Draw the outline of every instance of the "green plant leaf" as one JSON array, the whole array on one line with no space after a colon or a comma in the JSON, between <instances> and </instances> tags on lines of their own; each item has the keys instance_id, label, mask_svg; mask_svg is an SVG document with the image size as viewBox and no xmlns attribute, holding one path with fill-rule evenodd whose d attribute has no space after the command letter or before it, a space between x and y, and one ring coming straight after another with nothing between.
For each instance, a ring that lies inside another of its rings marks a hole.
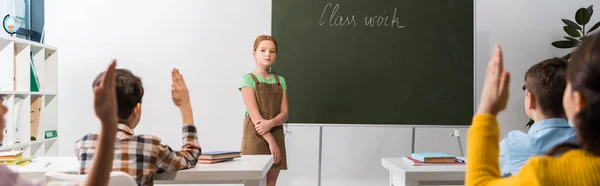
<instances>
[{"instance_id":1,"label":"green plant leaf","mask_svg":"<svg viewBox=\"0 0 600 186\"><path fill-rule=\"evenodd\" d=\"M563 29L569 36L576 37L581 37L581 36L580 32L569 26L564 26Z\"/></svg>"},{"instance_id":2,"label":"green plant leaf","mask_svg":"<svg viewBox=\"0 0 600 186\"><path fill-rule=\"evenodd\" d=\"M570 20L566 19L561 19L564 23L573 28L578 30L582 30L582 28L576 23Z\"/></svg>"},{"instance_id":3,"label":"green plant leaf","mask_svg":"<svg viewBox=\"0 0 600 186\"><path fill-rule=\"evenodd\" d=\"M590 28L587 33L589 34L589 33L593 31L599 27L600 27L600 22L597 23Z\"/></svg>"},{"instance_id":4,"label":"green plant leaf","mask_svg":"<svg viewBox=\"0 0 600 186\"><path fill-rule=\"evenodd\" d=\"M572 37L566 36L564 38L572 42L577 43L578 46L580 42L582 42Z\"/></svg>"},{"instance_id":5,"label":"green plant leaf","mask_svg":"<svg viewBox=\"0 0 600 186\"><path fill-rule=\"evenodd\" d=\"M589 12L590 18L593 14L593 5L591 5L587 8L588 14Z\"/></svg>"},{"instance_id":6,"label":"green plant leaf","mask_svg":"<svg viewBox=\"0 0 600 186\"><path fill-rule=\"evenodd\" d=\"M558 41L552 42L552 45L557 48L572 48L577 46L577 44L571 41L567 40L560 40L562 41Z\"/></svg>"},{"instance_id":7,"label":"green plant leaf","mask_svg":"<svg viewBox=\"0 0 600 186\"><path fill-rule=\"evenodd\" d=\"M576 22L581 25L584 25L588 23L590 19L590 15L586 8L581 8L577 10L575 17Z\"/></svg>"}]
</instances>

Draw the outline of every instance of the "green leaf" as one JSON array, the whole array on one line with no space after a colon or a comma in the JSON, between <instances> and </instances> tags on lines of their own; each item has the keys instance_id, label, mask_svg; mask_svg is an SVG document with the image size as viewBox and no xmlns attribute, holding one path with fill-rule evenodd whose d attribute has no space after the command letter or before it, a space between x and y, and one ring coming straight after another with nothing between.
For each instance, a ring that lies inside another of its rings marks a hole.
<instances>
[{"instance_id":1,"label":"green leaf","mask_svg":"<svg viewBox=\"0 0 600 186\"><path fill-rule=\"evenodd\" d=\"M597 23L590 28L587 33L589 34L589 33L593 31L599 27L600 27L600 22Z\"/></svg>"},{"instance_id":2,"label":"green leaf","mask_svg":"<svg viewBox=\"0 0 600 186\"><path fill-rule=\"evenodd\" d=\"M580 42L580 41L572 37L565 36L564 38L572 42L577 43L578 46Z\"/></svg>"},{"instance_id":3,"label":"green leaf","mask_svg":"<svg viewBox=\"0 0 600 186\"><path fill-rule=\"evenodd\" d=\"M593 5L591 5L587 8L588 14L589 12L590 18L593 14Z\"/></svg>"},{"instance_id":4,"label":"green leaf","mask_svg":"<svg viewBox=\"0 0 600 186\"><path fill-rule=\"evenodd\" d=\"M590 19L590 15L586 8L581 8L577 10L575 17L576 22L581 25L584 25L588 23Z\"/></svg>"},{"instance_id":5,"label":"green leaf","mask_svg":"<svg viewBox=\"0 0 600 186\"><path fill-rule=\"evenodd\" d=\"M561 19L564 23L573 28L578 30L582 30L582 28L576 23L570 20L566 19Z\"/></svg>"},{"instance_id":6,"label":"green leaf","mask_svg":"<svg viewBox=\"0 0 600 186\"><path fill-rule=\"evenodd\" d=\"M552 42L552 45L557 48L572 48L577 46L577 44L572 42L568 40L560 40L562 41L558 41Z\"/></svg>"},{"instance_id":7,"label":"green leaf","mask_svg":"<svg viewBox=\"0 0 600 186\"><path fill-rule=\"evenodd\" d=\"M564 26L563 29L569 36L576 37L581 37L581 36L580 32L569 26Z\"/></svg>"}]
</instances>

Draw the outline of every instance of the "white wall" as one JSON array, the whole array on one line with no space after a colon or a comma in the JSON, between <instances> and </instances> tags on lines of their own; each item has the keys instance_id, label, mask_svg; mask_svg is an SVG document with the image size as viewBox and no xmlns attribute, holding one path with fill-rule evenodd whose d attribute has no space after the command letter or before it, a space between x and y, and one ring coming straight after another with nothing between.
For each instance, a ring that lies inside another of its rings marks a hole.
<instances>
[{"instance_id":1,"label":"white wall","mask_svg":"<svg viewBox=\"0 0 600 186\"><path fill-rule=\"evenodd\" d=\"M524 126L528 119L524 113L523 99L524 95L522 89L524 74L530 66L538 62L551 57L561 57L571 50L557 49L551 46L551 42L563 39L566 35L562 28L564 24L560 19L565 18L573 20L576 10L581 7L586 7L595 2L596 9L600 9L599 1L585 0L571 1L549 0L536 0L530 1L508 0L506 1L476 1L476 19L477 79L483 79L487 63L494 45L498 44L503 47L505 67L511 74L510 97L509 104L505 112L500 115L501 131L503 135L514 129L524 130ZM588 28L600 20L600 15L596 12L589 24ZM482 81L478 81L477 88L478 99L481 91Z\"/></svg>"},{"instance_id":2,"label":"white wall","mask_svg":"<svg viewBox=\"0 0 600 186\"><path fill-rule=\"evenodd\" d=\"M253 1L238 0L220 1L163 1L153 0L142 3L111 0L98 1L48 0L46 4L46 43L59 47L59 129L59 150L61 155L73 155L73 142L84 133L96 131L99 126L92 111L91 82L95 75L105 68L110 59L119 58L119 67L129 68L142 77L146 91L143 107L144 115L137 132L155 134L162 137L164 142L178 149L180 134L180 118L169 97L169 70L173 67L180 68L190 88L201 144L204 150L239 149L243 105L236 88L242 75L254 68L250 54L253 40L256 35L270 32L271 3L267 0ZM512 129L523 130L527 119L523 111L522 77L529 66L545 58L564 55L566 51L553 48L549 43L564 36L560 18L572 18L577 7L588 7L592 0L567 1L551 0L522 1L518 0L500 1L476 1L476 92L479 97L484 70L494 44L500 44L504 49L507 70L512 73L511 96L507 111L499 116L502 136ZM396 127L376 128L354 127L326 127L323 132L323 185L329 186L338 185L386 185L388 174L379 164L381 156L402 156L410 153L410 128ZM318 128L307 126L289 126L292 135L286 136L290 170L283 172L280 181L283 185L317 185ZM458 155L457 142L448 136L453 130L440 128L417 129L416 151L441 151ZM595 15L591 22L598 22L600 16ZM466 130L461 128L464 143Z\"/></svg>"},{"instance_id":3,"label":"white wall","mask_svg":"<svg viewBox=\"0 0 600 186\"><path fill-rule=\"evenodd\" d=\"M0 18L2 21L4 17L8 14L9 14L9 7L8 9L9 4L8 1L10 0L0 0ZM0 28L0 36L8 36L9 34L5 32L3 28ZM1 26L1 21L0 24Z\"/></svg>"},{"instance_id":4,"label":"white wall","mask_svg":"<svg viewBox=\"0 0 600 186\"><path fill-rule=\"evenodd\" d=\"M118 59L118 67L132 69L133 73L141 77L145 88L142 119L136 133L151 133L161 137L165 143L177 148L181 146L181 122L180 115L172 102L170 92L171 82L170 73L172 68L179 68L187 82L192 96L196 123L199 128L200 142L205 150L229 149L239 149L243 116L244 110L240 94L237 90L243 75L253 69L254 63L251 53L254 38L260 34L268 34L270 30L270 1L196 1L192 0L182 1L126 1L108 0L100 1L50 0L46 3L47 15L47 43L59 47L59 112L61 134L59 144L60 155L73 155L73 142L87 132L92 132L98 130L98 123L92 109L92 95L91 82L96 75L107 67L108 62L114 58Z\"/></svg>"}]
</instances>

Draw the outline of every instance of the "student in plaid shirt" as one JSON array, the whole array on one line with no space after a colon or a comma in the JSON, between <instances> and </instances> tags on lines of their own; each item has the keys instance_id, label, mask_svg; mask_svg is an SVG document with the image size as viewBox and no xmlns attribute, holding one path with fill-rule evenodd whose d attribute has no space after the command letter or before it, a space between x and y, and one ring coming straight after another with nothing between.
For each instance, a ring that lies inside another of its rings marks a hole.
<instances>
[{"instance_id":1,"label":"student in plaid shirt","mask_svg":"<svg viewBox=\"0 0 600 186\"><path fill-rule=\"evenodd\" d=\"M189 95L184 79L177 69L173 69L172 74L172 99L174 103L179 109L182 115L182 124L183 144L180 151L174 151L169 146L162 144L160 138L152 135L144 134L137 135L132 131L138 124L140 120L142 99L144 92L143 86L140 78L132 74L129 70L121 69L116 69L116 89L119 123L116 138L113 166L113 171L122 171L134 177L139 185L153 185L153 176L159 173L184 169L194 167L196 164L201 151L198 141L196 128L193 123L193 118ZM76 154L80 162L80 171L83 175L88 172L91 166L91 161L95 154L96 145L98 137L96 134L87 134L76 142ZM94 85L98 84L98 78L102 76L102 72L94 81Z\"/></svg>"}]
</instances>

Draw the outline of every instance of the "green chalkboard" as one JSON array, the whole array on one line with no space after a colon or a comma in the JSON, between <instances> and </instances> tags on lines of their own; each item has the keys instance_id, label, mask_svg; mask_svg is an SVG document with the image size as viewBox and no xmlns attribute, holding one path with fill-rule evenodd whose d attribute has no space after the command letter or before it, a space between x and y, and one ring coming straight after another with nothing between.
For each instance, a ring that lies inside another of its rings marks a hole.
<instances>
[{"instance_id":1,"label":"green chalkboard","mask_svg":"<svg viewBox=\"0 0 600 186\"><path fill-rule=\"evenodd\" d=\"M474 88L474 47L473 1L428 0L277 0L272 2L272 33L278 42L278 50L277 63L272 67L274 72L286 78L288 89L289 111L289 123L361 124L436 125L469 125L473 114Z\"/></svg>"}]
</instances>

